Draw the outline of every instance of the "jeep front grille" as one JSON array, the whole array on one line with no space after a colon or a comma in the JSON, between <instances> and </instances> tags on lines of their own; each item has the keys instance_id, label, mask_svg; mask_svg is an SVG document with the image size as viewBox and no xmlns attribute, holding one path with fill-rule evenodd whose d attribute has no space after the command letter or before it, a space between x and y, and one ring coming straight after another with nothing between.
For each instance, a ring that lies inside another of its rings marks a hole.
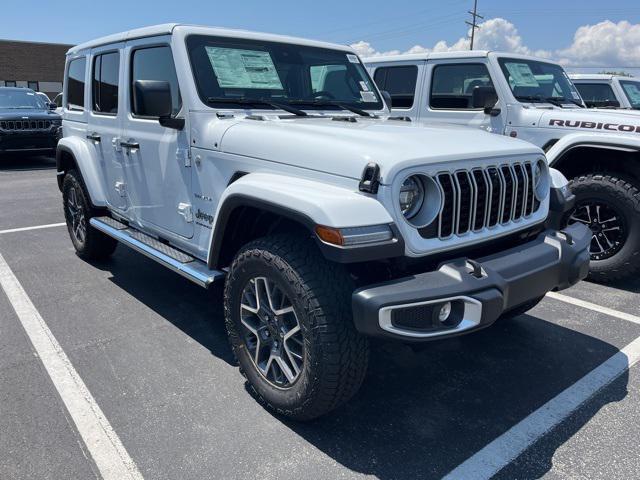
<instances>
[{"instance_id":1,"label":"jeep front grille","mask_svg":"<svg viewBox=\"0 0 640 480\"><path fill-rule=\"evenodd\" d=\"M30 130L47 130L51 128L51 121L47 120L8 120L6 121L0 121L0 129L9 131Z\"/></svg>"},{"instance_id":2,"label":"jeep front grille","mask_svg":"<svg viewBox=\"0 0 640 480\"><path fill-rule=\"evenodd\" d=\"M440 172L433 177L439 189L443 200L440 212L433 224L419 230L423 238L434 238L447 239L455 235L461 236L471 232L478 232L484 229L512 223L528 217L538 210L540 203L534 193L533 163L527 162L448 172Z\"/></svg>"}]
</instances>

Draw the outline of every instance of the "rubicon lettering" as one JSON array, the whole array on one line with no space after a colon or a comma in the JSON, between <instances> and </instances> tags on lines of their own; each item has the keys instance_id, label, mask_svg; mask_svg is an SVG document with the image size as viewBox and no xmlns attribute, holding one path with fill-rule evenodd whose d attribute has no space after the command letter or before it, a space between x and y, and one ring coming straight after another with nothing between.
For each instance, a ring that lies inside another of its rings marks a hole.
<instances>
[{"instance_id":1,"label":"rubicon lettering","mask_svg":"<svg viewBox=\"0 0 640 480\"><path fill-rule=\"evenodd\" d=\"M611 131L632 132L640 133L640 126L608 123L593 122L587 121L577 121L567 120L551 119L549 123L550 126L566 127L575 128L590 129Z\"/></svg>"}]
</instances>

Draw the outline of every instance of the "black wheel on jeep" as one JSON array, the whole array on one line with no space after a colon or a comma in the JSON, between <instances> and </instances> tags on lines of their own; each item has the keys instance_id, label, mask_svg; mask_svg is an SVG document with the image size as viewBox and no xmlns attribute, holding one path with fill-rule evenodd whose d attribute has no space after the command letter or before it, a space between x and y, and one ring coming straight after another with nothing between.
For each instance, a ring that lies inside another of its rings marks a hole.
<instances>
[{"instance_id":1,"label":"black wheel on jeep","mask_svg":"<svg viewBox=\"0 0 640 480\"><path fill-rule=\"evenodd\" d=\"M615 175L589 174L572 179L570 183L572 191L576 196L576 206L569 218L569 223L583 223L591 229L593 235L590 247L591 258L589 279L602 282L615 281L635 275L640 269L640 192L631 180Z\"/></svg>"},{"instance_id":2,"label":"black wheel on jeep","mask_svg":"<svg viewBox=\"0 0 640 480\"><path fill-rule=\"evenodd\" d=\"M242 372L257 398L270 409L297 420L309 420L320 416L336 408L348 400L357 392L365 376L368 360L368 341L355 330L351 315L351 294L354 285L347 272L339 265L326 261L312 242L307 239L291 235L275 235L252 242L241 249L236 256L228 273L225 288L225 319L232 347Z\"/></svg>"},{"instance_id":3,"label":"black wheel on jeep","mask_svg":"<svg viewBox=\"0 0 640 480\"><path fill-rule=\"evenodd\" d=\"M93 208L88 200L88 196L79 175L74 169L66 173L63 183L63 204L65 217L70 237L77 253L80 257L89 260L103 259L109 257L116 249L118 242L114 239L95 229L88 222L94 216L98 216L99 212Z\"/></svg>"}]
</instances>

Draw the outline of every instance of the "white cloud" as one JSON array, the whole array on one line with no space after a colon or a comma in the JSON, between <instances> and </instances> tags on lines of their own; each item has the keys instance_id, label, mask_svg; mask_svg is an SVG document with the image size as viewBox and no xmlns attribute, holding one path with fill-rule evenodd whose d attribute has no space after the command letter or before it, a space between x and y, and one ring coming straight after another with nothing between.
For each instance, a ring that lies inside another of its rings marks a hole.
<instances>
[{"instance_id":1,"label":"white cloud","mask_svg":"<svg viewBox=\"0 0 640 480\"><path fill-rule=\"evenodd\" d=\"M514 24L502 18L493 18L482 23L476 34L475 49L513 52L555 59L568 66L631 66L640 65L640 24L632 24L627 21L615 23L607 20L596 24L579 27L575 33L573 43L567 48L552 51L534 50L525 45ZM449 45L444 39L431 47L416 45L403 53L420 53L469 50L469 41L466 36ZM399 51L387 52L379 52L370 43L362 41L352 45L361 56L375 56L384 54L399 53Z\"/></svg>"},{"instance_id":2,"label":"white cloud","mask_svg":"<svg viewBox=\"0 0 640 480\"><path fill-rule=\"evenodd\" d=\"M635 66L640 64L640 24L632 24L627 21L622 21L615 23L608 20L592 25L581 26L576 32L571 46L555 53L562 63L567 65L594 66Z\"/></svg>"}]
</instances>

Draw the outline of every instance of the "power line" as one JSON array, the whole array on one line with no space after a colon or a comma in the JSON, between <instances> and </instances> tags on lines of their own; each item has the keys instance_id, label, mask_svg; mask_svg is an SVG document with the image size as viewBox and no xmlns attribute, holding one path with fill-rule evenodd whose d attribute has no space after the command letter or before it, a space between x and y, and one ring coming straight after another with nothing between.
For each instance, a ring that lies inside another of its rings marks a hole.
<instances>
[{"instance_id":1,"label":"power line","mask_svg":"<svg viewBox=\"0 0 640 480\"><path fill-rule=\"evenodd\" d=\"M477 18L483 19L485 18L477 13L477 0L474 0L474 7L473 11L467 11L472 17L472 22L466 21L464 22L471 27L470 50L473 50L474 46L475 33L476 29L479 29L480 27L477 22Z\"/></svg>"}]
</instances>

